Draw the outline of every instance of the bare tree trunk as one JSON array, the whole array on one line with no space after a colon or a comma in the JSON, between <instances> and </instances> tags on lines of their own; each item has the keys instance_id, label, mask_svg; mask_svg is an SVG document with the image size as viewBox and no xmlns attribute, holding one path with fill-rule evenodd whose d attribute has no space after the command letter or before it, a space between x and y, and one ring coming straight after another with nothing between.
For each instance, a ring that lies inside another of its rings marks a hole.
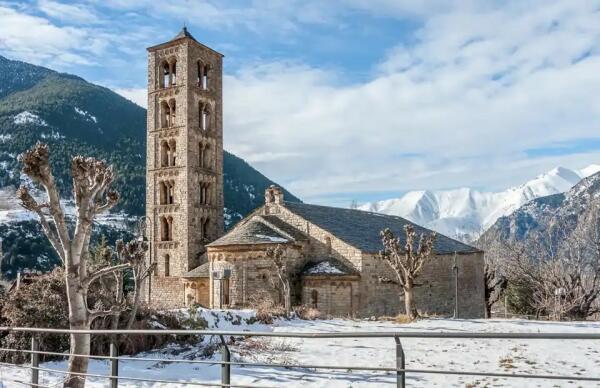
<instances>
[{"instance_id":1,"label":"bare tree trunk","mask_svg":"<svg viewBox=\"0 0 600 388\"><path fill-rule=\"evenodd\" d=\"M284 291L284 303L285 307L286 317L290 317L291 311L291 302L290 289L290 285L286 284L283 291Z\"/></svg>"},{"instance_id":2,"label":"bare tree trunk","mask_svg":"<svg viewBox=\"0 0 600 388\"><path fill-rule=\"evenodd\" d=\"M414 297L414 285L413 280L410 278L408 278L404 288L404 294L405 310L410 319L416 319L418 316L418 311L417 313Z\"/></svg>"},{"instance_id":3,"label":"bare tree trunk","mask_svg":"<svg viewBox=\"0 0 600 388\"><path fill-rule=\"evenodd\" d=\"M89 330L89 319L86 300L86 295L79 291L81 288L78 275L73 273L74 269L72 266L67 273L67 289L69 304L69 321L71 330ZM70 356L68 367L69 374L64 386L70 388L83 388L85 385L85 376L79 375L87 372L89 359L85 357ZM70 339L70 354L90 355L90 334L71 334Z\"/></svg>"}]
</instances>

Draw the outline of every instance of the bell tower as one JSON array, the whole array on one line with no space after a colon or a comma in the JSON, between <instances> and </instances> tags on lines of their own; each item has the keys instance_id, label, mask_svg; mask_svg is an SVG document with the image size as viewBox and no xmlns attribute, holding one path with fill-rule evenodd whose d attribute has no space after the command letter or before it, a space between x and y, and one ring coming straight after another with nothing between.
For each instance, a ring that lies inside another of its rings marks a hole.
<instances>
[{"instance_id":1,"label":"bell tower","mask_svg":"<svg viewBox=\"0 0 600 388\"><path fill-rule=\"evenodd\" d=\"M183 278L186 274L206 261L205 244L221 236L224 230L223 209L223 142L222 119L222 55L197 41L185 28L170 41L148 48L147 169L146 194L147 226L151 242L149 260L157 266L149 282L148 297L151 304L172 307L186 305Z\"/></svg>"}]
</instances>

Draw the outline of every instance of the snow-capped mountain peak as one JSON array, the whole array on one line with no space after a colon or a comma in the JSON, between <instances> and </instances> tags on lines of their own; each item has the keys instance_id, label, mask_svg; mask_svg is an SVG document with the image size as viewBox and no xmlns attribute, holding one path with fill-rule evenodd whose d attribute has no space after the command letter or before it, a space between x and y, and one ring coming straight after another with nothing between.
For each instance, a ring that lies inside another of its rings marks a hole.
<instances>
[{"instance_id":1,"label":"snow-capped mountain peak","mask_svg":"<svg viewBox=\"0 0 600 388\"><path fill-rule=\"evenodd\" d=\"M437 231L443 234L466 241L474 240L500 217L510 214L524 204L536 198L568 191L582 179L600 171L600 165L591 165L580 170L574 170L562 167L557 167L517 187L512 187L500 192L485 192L467 188L461 188L450 190L433 191L427 190L409 192L398 198L363 204L359 209L394 215L402 216L416 223Z\"/></svg>"}]
</instances>

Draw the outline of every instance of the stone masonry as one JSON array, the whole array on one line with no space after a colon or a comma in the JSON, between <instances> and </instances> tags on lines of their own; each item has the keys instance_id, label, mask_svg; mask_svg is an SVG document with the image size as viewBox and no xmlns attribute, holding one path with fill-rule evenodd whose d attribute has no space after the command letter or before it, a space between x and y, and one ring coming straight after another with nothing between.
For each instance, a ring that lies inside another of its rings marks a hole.
<instances>
[{"instance_id":1,"label":"stone masonry","mask_svg":"<svg viewBox=\"0 0 600 388\"><path fill-rule=\"evenodd\" d=\"M185 305L185 286L182 275L199 266L206 258L205 244L223 235L223 142L222 119L222 55L197 42L185 28L173 40L148 48L147 172L146 193L147 224L148 234L152 242L149 260L158 265L150 280L147 297L152 304L172 307Z\"/></svg>"}]
</instances>

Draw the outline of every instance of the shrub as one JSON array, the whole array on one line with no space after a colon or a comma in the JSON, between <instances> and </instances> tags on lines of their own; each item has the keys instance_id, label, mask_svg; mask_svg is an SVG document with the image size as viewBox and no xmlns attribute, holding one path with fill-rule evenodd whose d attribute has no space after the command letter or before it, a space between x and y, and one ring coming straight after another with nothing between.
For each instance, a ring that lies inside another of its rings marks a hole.
<instances>
[{"instance_id":1,"label":"shrub","mask_svg":"<svg viewBox=\"0 0 600 388\"><path fill-rule=\"evenodd\" d=\"M263 324L272 324L275 318L284 317L286 313L284 306L274 301L270 293L264 290L260 290L249 298L249 306L256 311L256 319Z\"/></svg>"},{"instance_id":2,"label":"shrub","mask_svg":"<svg viewBox=\"0 0 600 388\"><path fill-rule=\"evenodd\" d=\"M60 267L49 273L36 278L30 283L21 285L18 290L12 291L3 298L0 293L0 324L11 327L27 327L68 329L68 307L64 279L64 272ZM167 327L171 329L184 329L188 328L201 329L206 328L206 321L196 316L186 321L181 321L180 316L169 312L160 312L142 305L138 309L132 329L154 329ZM117 336L119 354L133 354L158 348L168 343L188 344L197 342L200 338L192 335L179 336L165 335L137 335ZM52 352L66 352L69 348L69 335L58 335L42 334L40 338L40 350ZM5 348L20 349L30 349L31 334L19 332L0 333L0 346ZM92 335L91 354L108 354L111 337L104 335ZM19 363L27 362L30 355L16 352L0 352L0 361ZM96 319L92 325L92 329L111 329L111 316L101 319ZM129 317L129 311L121 314L119 327L124 327ZM41 355L41 360L45 361L58 358ZM90 299L94 299L95 295L90 295Z\"/></svg>"},{"instance_id":3,"label":"shrub","mask_svg":"<svg viewBox=\"0 0 600 388\"><path fill-rule=\"evenodd\" d=\"M304 320L314 320L322 318L322 316L321 312L317 309L316 308L304 305L299 306L295 307L294 311L297 317Z\"/></svg>"}]
</instances>

